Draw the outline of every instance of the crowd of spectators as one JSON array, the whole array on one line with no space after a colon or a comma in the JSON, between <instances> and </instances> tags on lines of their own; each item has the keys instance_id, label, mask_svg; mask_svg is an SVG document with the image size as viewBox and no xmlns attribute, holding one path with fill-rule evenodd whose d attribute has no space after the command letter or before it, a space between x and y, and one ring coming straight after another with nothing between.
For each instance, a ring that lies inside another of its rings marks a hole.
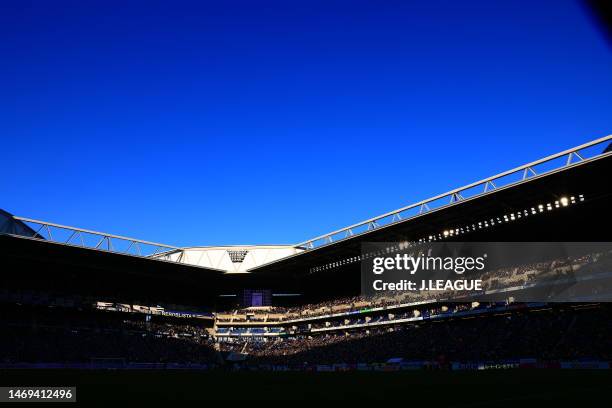
<instances>
[{"instance_id":1,"label":"crowd of spectators","mask_svg":"<svg viewBox=\"0 0 612 408\"><path fill-rule=\"evenodd\" d=\"M3 305L0 311L0 362L6 363L17 362L39 363L44 362L61 362L66 363L89 362L95 359L122 359L129 362L164 363L215 363L218 359L213 339L204 328L186 324L145 322L143 315L127 316L123 313L57 308Z\"/></svg>"},{"instance_id":2,"label":"crowd of spectators","mask_svg":"<svg viewBox=\"0 0 612 408\"><path fill-rule=\"evenodd\" d=\"M384 362L392 358L403 358L407 360L498 361L505 359L528 358L551 359L595 359L612 360L612 309L607 306L599 306L586 309L577 309L569 307L565 309L554 309L518 312L494 316L488 315L467 319L457 319L443 323L431 321L374 330L359 330L329 334L297 336L285 339L278 339L265 342L237 342L222 344L222 350L249 353L254 364L269 364L288 365Z\"/></svg>"},{"instance_id":3,"label":"crowd of spectators","mask_svg":"<svg viewBox=\"0 0 612 408\"><path fill-rule=\"evenodd\" d=\"M270 316L276 316L276 320L289 320L351 312L366 308L386 307L403 305L417 302L454 299L457 295L465 296L465 293L458 293L451 291L424 291L420 292L404 292L396 294L382 293L372 296L357 296L333 299L314 304L308 304L295 307L272 307L264 309L240 309L232 311L232 317L223 317L220 321L246 321L248 316L249 321L274 321ZM565 276L572 272L583 274L603 272L609 272L612 265L612 252L591 254L574 258L561 258L543 262L538 262L517 266L496 269L485 273L480 278L483 282L483 290L501 289L521 286L534 281L543 282Z\"/></svg>"},{"instance_id":4,"label":"crowd of spectators","mask_svg":"<svg viewBox=\"0 0 612 408\"><path fill-rule=\"evenodd\" d=\"M395 297L384 294L368 298L357 296L291 308L264 308L231 312L229 319L248 312L247 319L259 323L269 321L270 316L282 316L281 320L295 320L290 324L273 326L257 325L256 330L268 336L265 341L252 341L254 336L219 342L204 324L185 319L69 307L57 307L3 303L0 309L0 362L86 362L95 359L123 359L127 361L157 363L219 363L222 352L247 353L256 364L266 362L278 364L381 362L389 358L473 360L531 357L565 359L588 358L612 359L612 316L610 306L599 305L584 309L568 306L551 308L546 311L512 311L501 316L497 313L483 313L464 316L460 312L489 307L496 303L470 302L462 303L442 302L405 306L425 299L418 293L404 293ZM494 284L513 285L527 282L534 275L557 277L578 271L588 273L610 272L612 257L610 253L574 257L497 270L489 276ZM429 317L445 314L458 316L445 320L408 318L423 316ZM360 324L378 322L385 324L349 328ZM367 313L346 313L366 309ZM298 321L310 317L318 317L314 320ZM328 318L319 318L325 315L335 315Z\"/></svg>"},{"instance_id":5,"label":"crowd of spectators","mask_svg":"<svg viewBox=\"0 0 612 408\"><path fill-rule=\"evenodd\" d=\"M392 358L434 361L498 361L515 358L612 360L612 308L606 304L562 305L508 310L474 315L457 315L448 319L429 319L400 324L317 333L297 333L287 336L270 337L263 341L237 337L230 342L216 342L206 328L178 322L146 322L139 316L127 320L125 314L95 311L72 311L64 309L13 306L0 308L0 363L25 362L89 362L96 359L122 359L127 362L203 364L220 364L222 357L232 353L246 356L249 363L298 366L306 364L363 363L384 362ZM457 305L450 309L429 310L430 314L469 311L470 305Z\"/></svg>"}]
</instances>

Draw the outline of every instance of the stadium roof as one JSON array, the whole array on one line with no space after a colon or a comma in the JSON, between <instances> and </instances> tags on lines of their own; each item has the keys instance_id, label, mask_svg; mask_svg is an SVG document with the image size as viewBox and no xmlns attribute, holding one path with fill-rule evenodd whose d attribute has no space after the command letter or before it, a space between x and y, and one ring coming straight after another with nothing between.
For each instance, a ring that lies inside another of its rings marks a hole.
<instances>
[{"instance_id":1,"label":"stadium roof","mask_svg":"<svg viewBox=\"0 0 612 408\"><path fill-rule=\"evenodd\" d=\"M312 249L330 244L345 239L350 239L361 233L367 233L373 230L404 221L430 211L448 207L462 202L489 194L557 172L609 154L612 150L612 142L606 145L606 142L612 140L612 134L584 144L549 156L501 173L433 197L369 219L358 223L305 241L296 245L308 249ZM599 147L599 151L595 152L593 156L585 156L583 151Z\"/></svg>"},{"instance_id":2,"label":"stadium roof","mask_svg":"<svg viewBox=\"0 0 612 408\"><path fill-rule=\"evenodd\" d=\"M269 258L248 269L249 273L228 274L227 269L216 264L199 265L189 262L191 253L176 259L162 260L162 254L179 254L193 250L204 252L212 248L181 248L94 231L75 228L19 217L12 217L17 222L30 226L27 233L0 233L0 257L3 262L5 288L57 287L62 290L128 299L152 299L194 305L211 304L221 294L238 294L242 288L267 288L277 293L302 293L308 301L331 293L352 295L359 291L359 258L362 242L410 242L422 239L437 239L446 231L458 231L451 239L495 241L552 241L612 241L609 213L612 192L607 176L612 173L612 151L606 149L612 137L608 136L438 196L371 219L294 246L279 246L296 250L293 254L279 258ZM495 227L481 230L477 225L510 214L525 213L540 205L553 210L507 223L495 221ZM217 247L222 251L250 251L264 248L245 246L241 247ZM564 198L577 204L555 210L554 203ZM227 254L230 262L246 259L246 253ZM463 236L463 230L472 232Z\"/></svg>"},{"instance_id":3,"label":"stadium roof","mask_svg":"<svg viewBox=\"0 0 612 408\"><path fill-rule=\"evenodd\" d=\"M362 241L366 239L380 240L380 231L390 230L389 234L381 234L389 239L395 235L391 232L401 229L411 221L441 210L464 205L470 202L492 195L499 196L500 192L585 165L612 155L612 134L518 167L422 201L417 202L335 231L289 246L275 246L276 255L260 257L239 270L229 265L235 262L233 253L239 249L249 252L270 248L270 246L245 246L195 247L183 248L106 233L78 228L22 217L12 217L15 225L23 225L26 229L12 232L2 231L9 234L33 237L61 244L134 256L142 256L157 260L162 260L197 266L216 271L247 272L263 270L269 266L296 257L304 257L308 254L329 247L338 247L340 243ZM216 249L223 249L227 254L228 262L202 261L202 253L210 254ZM200 253L197 259L192 254L196 252ZM287 247L295 250L286 251Z\"/></svg>"},{"instance_id":4,"label":"stadium roof","mask_svg":"<svg viewBox=\"0 0 612 408\"><path fill-rule=\"evenodd\" d=\"M410 221L438 211L462 205L492 195L498 196L500 192L572 169L575 169L588 163L612 156L612 134L584 144L535 161L433 197L369 219L297 244L307 251L294 255L303 257L309 252L332 246L337 246L343 242L359 240L360 242L369 239L380 241L380 230L389 229L396 230ZM400 238L391 232L385 235L389 241ZM264 269L268 264L249 270ZM411 237L417 239L426 239L429 237ZM285 258L274 262L283 262Z\"/></svg>"}]
</instances>

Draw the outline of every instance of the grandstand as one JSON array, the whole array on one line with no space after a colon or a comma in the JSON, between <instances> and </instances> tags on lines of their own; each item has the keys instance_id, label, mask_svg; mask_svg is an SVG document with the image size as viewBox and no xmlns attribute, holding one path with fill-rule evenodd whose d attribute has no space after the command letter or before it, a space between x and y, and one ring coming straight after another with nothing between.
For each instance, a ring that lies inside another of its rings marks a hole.
<instances>
[{"instance_id":1,"label":"grandstand","mask_svg":"<svg viewBox=\"0 0 612 408\"><path fill-rule=\"evenodd\" d=\"M416 243L447 242L531 242L570 241L611 242L612 232L608 223L612 192L606 175L612 174L612 136L607 136L451 191L298 244L286 245L192 247L183 248L22 217L0 212L0 247L3 273L0 288L3 340L0 362L6 367L212 368L225 367L268 370L375 370L384 365L387 369L470 367L481 364L506 364L512 367L585 362L606 365L612 360L612 322L606 296L611 293L612 251L606 248L577 256L547 257L544 253L528 264L494 269L485 277L485 289L500 296L490 300L470 298L452 292L365 296L361 292L362 243L395 243L399 248ZM562 278L572 272L572 297L589 300L572 303L524 302L519 298L534 288L533 280L546 285L546 277Z\"/></svg>"}]
</instances>

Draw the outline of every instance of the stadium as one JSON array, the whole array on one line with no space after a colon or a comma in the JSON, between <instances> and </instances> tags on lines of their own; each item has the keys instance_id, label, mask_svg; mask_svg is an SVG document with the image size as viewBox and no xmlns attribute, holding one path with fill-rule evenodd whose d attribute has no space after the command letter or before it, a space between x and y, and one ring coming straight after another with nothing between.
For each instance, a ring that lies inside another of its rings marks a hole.
<instances>
[{"instance_id":1,"label":"stadium","mask_svg":"<svg viewBox=\"0 0 612 408\"><path fill-rule=\"evenodd\" d=\"M111 408L122 406L200 406L213 403L313 405L333 401L350 406L370 403L456 407L609 406L612 395L612 182L612 6L604 0L378 2L369 0L281 1L32 2L0 1L1 50L0 79L1 188L0 199L0 402L54 402Z\"/></svg>"},{"instance_id":2,"label":"stadium","mask_svg":"<svg viewBox=\"0 0 612 408\"><path fill-rule=\"evenodd\" d=\"M425 383L429 372L520 370L520 376L538 377L538 368L609 369L612 362L612 310L609 305L612 253L610 249L559 258L540 251L527 265L499 268L484 288L497 296L490 301L448 293L434 297L426 293L369 296L362 294L360 273L364 259L363 244L392 243L399 248L435 242L612 242L609 218L612 201L612 136L606 136L419 202L294 245L254 245L202 247L177 247L0 212L2 279L0 294L2 321L1 369L18 373L40 368L62 373L86 370L83 381L98 381L93 373L119 370L131 381L133 373L181 370L214 378L227 400L232 381L249 382L249 372L258 372L265 379L248 392L254 393L268 381L304 382L301 372L349 372L372 375L381 371L424 373L418 378ZM571 302L552 298L522 302L521 298L547 283L538 277L566 275L568 269L576 275ZM588 370L584 378L593 386L606 379ZM572 382L558 373L547 377L552 383ZM348 377L339 377L330 389L347 386ZM282 371L284 380L269 376ZM593 284L581 285L582 277ZM441 376L438 381L455 381Z\"/></svg>"}]
</instances>

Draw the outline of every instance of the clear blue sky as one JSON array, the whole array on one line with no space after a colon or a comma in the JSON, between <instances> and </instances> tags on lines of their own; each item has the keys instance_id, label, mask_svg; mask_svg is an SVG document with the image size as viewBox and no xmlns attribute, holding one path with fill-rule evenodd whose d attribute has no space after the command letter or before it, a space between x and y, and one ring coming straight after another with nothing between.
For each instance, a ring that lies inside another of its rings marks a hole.
<instances>
[{"instance_id":1,"label":"clear blue sky","mask_svg":"<svg viewBox=\"0 0 612 408\"><path fill-rule=\"evenodd\" d=\"M612 132L612 51L580 3L572 1L315 1L81 2L4 0L0 5L0 134L2 139L0 207L14 214L177 245L295 243L442 192Z\"/></svg>"}]
</instances>

